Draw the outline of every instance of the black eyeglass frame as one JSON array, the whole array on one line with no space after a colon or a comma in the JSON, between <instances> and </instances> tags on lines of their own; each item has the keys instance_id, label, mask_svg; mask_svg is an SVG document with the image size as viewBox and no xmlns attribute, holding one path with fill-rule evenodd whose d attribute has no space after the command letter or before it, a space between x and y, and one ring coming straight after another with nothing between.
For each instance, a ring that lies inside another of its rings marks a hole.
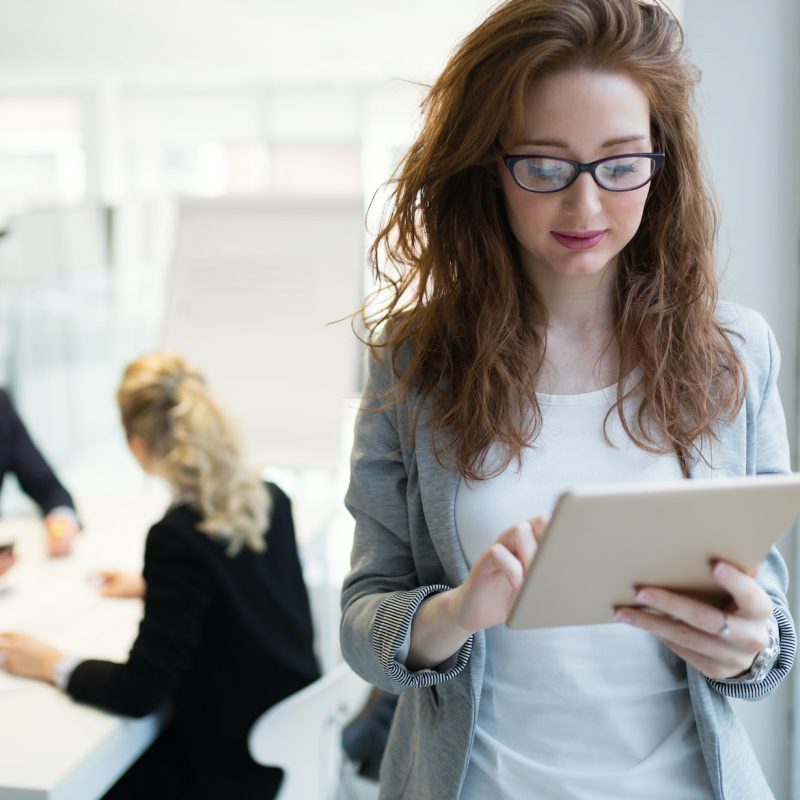
<instances>
[{"instance_id":1,"label":"black eyeglass frame","mask_svg":"<svg viewBox=\"0 0 800 800\"><path fill-rule=\"evenodd\" d=\"M660 152L652 152L650 153L628 153L605 157L589 163L585 163L565 158L536 154L527 154L523 155L505 154L502 159L509 171L516 185L525 191L544 194L562 191L572 185L582 172L588 172L598 187L604 190L614 192L624 192L636 190L644 186L652 180L663 165L667 154ZM533 189L522 184L515 175L514 168L517 163L528 159L546 159L566 163L573 167L574 173L571 179L563 186L556 189L544 190ZM597 178L596 171L599 165L609 161L633 157L646 157L652 159L655 163L653 170L647 179L637 186L621 189L614 189L603 185Z\"/></svg>"}]
</instances>

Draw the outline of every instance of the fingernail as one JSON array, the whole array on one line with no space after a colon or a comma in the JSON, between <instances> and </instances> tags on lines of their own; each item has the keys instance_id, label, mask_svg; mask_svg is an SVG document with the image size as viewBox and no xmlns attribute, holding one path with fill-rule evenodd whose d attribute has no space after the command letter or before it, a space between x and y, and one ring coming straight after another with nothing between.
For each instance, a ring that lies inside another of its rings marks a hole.
<instances>
[{"instance_id":1,"label":"fingernail","mask_svg":"<svg viewBox=\"0 0 800 800\"><path fill-rule=\"evenodd\" d=\"M639 603L645 605L652 605L655 599L653 595L645 590L641 590L635 594L635 600Z\"/></svg>"},{"instance_id":2,"label":"fingernail","mask_svg":"<svg viewBox=\"0 0 800 800\"><path fill-rule=\"evenodd\" d=\"M713 569L713 573L715 577L722 579L726 578L729 575L730 571L729 567L723 562L718 562Z\"/></svg>"},{"instance_id":3,"label":"fingernail","mask_svg":"<svg viewBox=\"0 0 800 800\"><path fill-rule=\"evenodd\" d=\"M614 620L618 622L625 623L630 623L634 620L632 614L628 612L623 610L618 610L614 615Z\"/></svg>"}]
</instances>

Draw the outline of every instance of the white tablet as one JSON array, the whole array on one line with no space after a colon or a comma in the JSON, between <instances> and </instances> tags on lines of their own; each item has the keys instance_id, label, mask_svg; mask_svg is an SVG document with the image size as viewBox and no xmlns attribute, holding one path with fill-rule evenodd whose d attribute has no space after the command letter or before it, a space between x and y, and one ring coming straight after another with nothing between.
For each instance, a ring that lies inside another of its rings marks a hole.
<instances>
[{"instance_id":1,"label":"white tablet","mask_svg":"<svg viewBox=\"0 0 800 800\"><path fill-rule=\"evenodd\" d=\"M723 607L730 599L710 575L710 564L717 559L727 560L746 571L755 570L770 548L800 515L800 474L688 480L651 484L624 484L573 489L560 497L507 623L509 628L517 629L611 623L616 606L633 605L637 586L648 585L673 589Z\"/></svg>"}]
</instances>

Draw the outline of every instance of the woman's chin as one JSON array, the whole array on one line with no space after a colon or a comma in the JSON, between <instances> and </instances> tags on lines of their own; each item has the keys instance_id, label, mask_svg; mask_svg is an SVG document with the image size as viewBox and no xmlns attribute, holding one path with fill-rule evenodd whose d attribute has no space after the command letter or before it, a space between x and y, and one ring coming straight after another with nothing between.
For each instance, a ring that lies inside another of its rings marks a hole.
<instances>
[{"instance_id":1,"label":"woman's chin","mask_svg":"<svg viewBox=\"0 0 800 800\"><path fill-rule=\"evenodd\" d=\"M554 259L548 263L539 262L529 267L528 272L535 279L537 275L542 275L549 272L552 277L571 278L580 278L599 277L605 275L615 260L614 256L585 253L578 257L560 258Z\"/></svg>"}]
</instances>

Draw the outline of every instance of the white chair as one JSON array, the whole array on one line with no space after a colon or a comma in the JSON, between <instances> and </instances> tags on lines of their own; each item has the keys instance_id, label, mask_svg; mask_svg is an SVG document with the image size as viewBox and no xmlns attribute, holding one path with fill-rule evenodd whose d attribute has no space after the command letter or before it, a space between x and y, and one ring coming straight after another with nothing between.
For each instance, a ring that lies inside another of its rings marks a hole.
<instances>
[{"instance_id":1,"label":"white chair","mask_svg":"<svg viewBox=\"0 0 800 800\"><path fill-rule=\"evenodd\" d=\"M341 732L345 723L354 716L366 700L370 687L343 662L310 685L270 708L253 725L247 738L250 755L259 764L281 768L284 772L284 778L276 800L330 800L335 797L342 764Z\"/></svg>"}]
</instances>

